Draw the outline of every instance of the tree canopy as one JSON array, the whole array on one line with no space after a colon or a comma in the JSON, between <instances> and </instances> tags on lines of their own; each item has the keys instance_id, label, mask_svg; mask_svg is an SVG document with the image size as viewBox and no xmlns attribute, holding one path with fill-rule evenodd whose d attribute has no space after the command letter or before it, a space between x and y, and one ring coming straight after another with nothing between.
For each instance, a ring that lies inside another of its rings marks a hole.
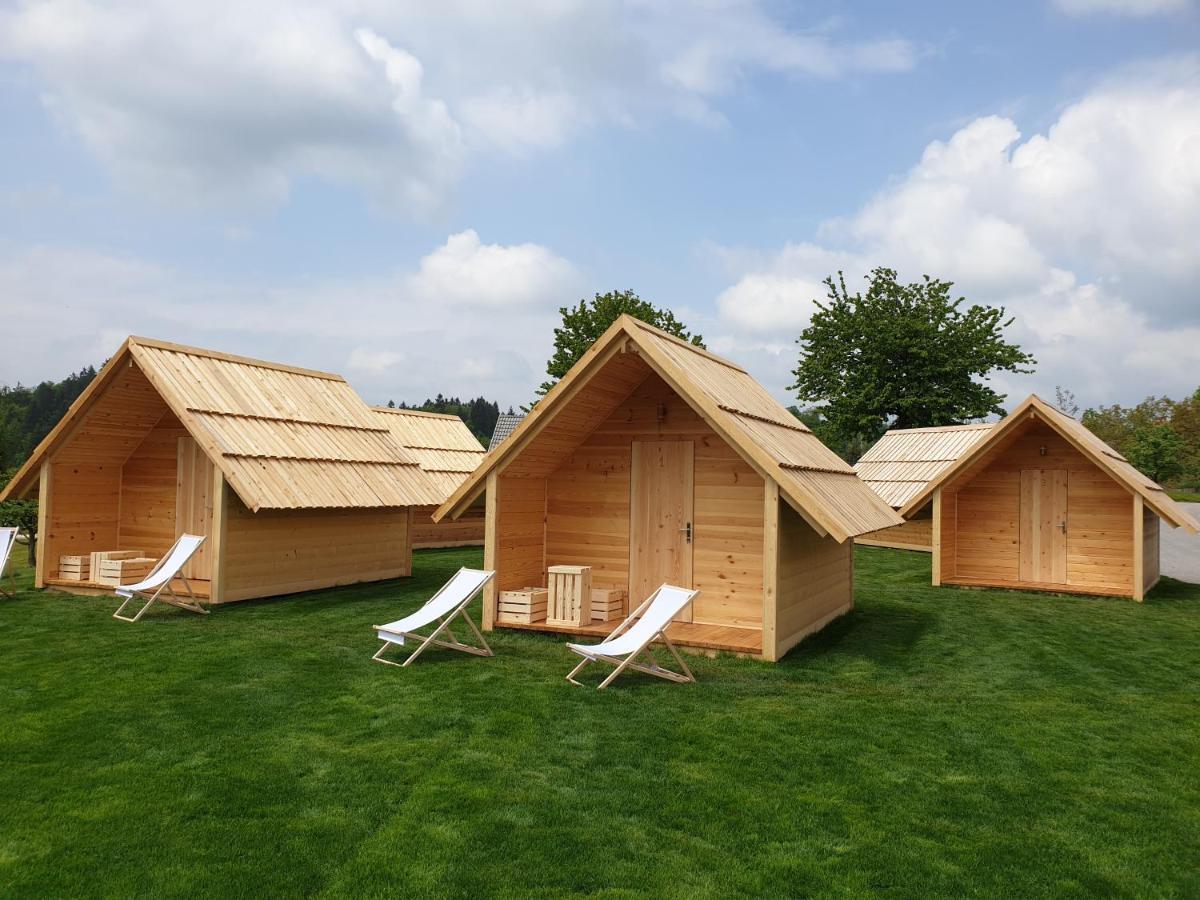
<instances>
[{"instance_id":1,"label":"tree canopy","mask_svg":"<svg viewBox=\"0 0 1200 900\"><path fill-rule=\"evenodd\" d=\"M985 383L993 372L1030 373L1036 360L1003 336L1011 321L1003 308L976 304L965 306L965 298L951 299L952 283L925 276L921 281L902 285L893 269L881 267L870 272L866 293L849 293L841 272L826 279L827 302L817 301L817 309L797 342L801 347L793 388L802 402L819 403L829 433L843 444L870 444L890 427L907 428L961 423L993 414L1002 415L1004 396Z\"/></svg>"},{"instance_id":2,"label":"tree canopy","mask_svg":"<svg viewBox=\"0 0 1200 900\"><path fill-rule=\"evenodd\" d=\"M481 397L465 401L461 400L457 397L446 397L439 393L436 397L419 404L410 404L402 402L398 405L390 399L387 407L456 415L463 421L485 448L490 440L500 413L498 403Z\"/></svg>"},{"instance_id":3,"label":"tree canopy","mask_svg":"<svg viewBox=\"0 0 1200 900\"><path fill-rule=\"evenodd\" d=\"M691 334L670 309L662 309L643 299L630 290L596 294L593 300L581 299L576 307L561 307L562 326L555 329L554 352L547 365L548 378L538 389L538 396L545 395L570 369L590 346L623 314L627 314L702 348L704 344L701 336Z\"/></svg>"}]
</instances>

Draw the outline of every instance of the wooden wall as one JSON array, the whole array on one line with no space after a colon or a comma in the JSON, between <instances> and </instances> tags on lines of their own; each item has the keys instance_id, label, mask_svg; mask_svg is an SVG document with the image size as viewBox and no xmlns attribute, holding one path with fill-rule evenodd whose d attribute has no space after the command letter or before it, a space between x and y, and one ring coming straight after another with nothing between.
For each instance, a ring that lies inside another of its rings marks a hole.
<instances>
[{"instance_id":1,"label":"wooden wall","mask_svg":"<svg viewBox=\"0 0 1200 900\"><path fill-rule=\"evenodd\" d=\"M413 507L413 549L424 549L483 545L484 539L484 505L480 505L469 507L457 520L447 519L440 523L433 523L431 516L437 506Z\"/></svg>"},{"instance_id":2,"label":"wooden wall","mask_svg":"<svg viewBox=\"0 0 1200 900\"><path fill-rule=\"evenodd\" d=\"M1133 582L1133 502L1131 494L1044 424L1035 421L1014 437L991 450L953 482L942 488L942 579L995 584L1020 584L1020 555L1021 469L1066 469L1068 476L1067 582L1063 589L1077 588L1083 592L1131 594Z\"/></svg>"},{"instance_id":3,"label":"wooden wall","mask_svg":"<svg viewBox=\"0 0 1200 900\"><path fill-rule=\"evenodd\" d=\"M756 627L762 625L763 567L763 479L711 430L705 422L656 375L651 374L569 455L547 479L545 518L545 560L536 583L540 585L545 565L572 564L593 566L593 585L629 589L630 447L634 440L688 440L694 443L694 507L693 586L701 591L693 606L693 622ZM500 535L508 536L502 520Z\"/></svg>"},{"instance_id":4,"label":"wooden wall","mask_svg":"<svg viewBox=\"0 0 1200 900\"><path fill-rule=\"evenodd\" d=\"M39 537L45 569L38 578L56 577L59 557L66 554L85 554L99 549L119 549L120 466L61 463L51 463L51 490L49 508L46 514L46 525Z\"/></svg>"},{"instance_id":5,"label":"wooden wall","mask_svg":"<svg viewBox=\"0 0 1200 900\"><path fill-rule=\"evenodd\" d=\"M777 594L775 659L779 658L804 638L853 608L854 593L853 540L839 544L830 537L821 538L786 502L781 502L779 513L779 544L777 564Z\"/></svg>"},{"instance_id":6,"label":"wooden wall","mask_svg":"<svg viewBox=\"0 0 1200 900\"><path fill-rule=\"evenodd\" d=\"M222 602L272 596L411 575L411 554L408 510L315 510L250 512L232 491L226 491L225 526L221 564L223 587Z\"/></svg>"},{"instance_id":7,"label":"wooden wall","mask_svg":"<svg viewBox=\"0 0 1200 900\"><path fill-rule=\"evenodd\" d=\"M496 585L498 590L508 590L531 586L544 586L546 577L545 534L546 499L546 479L534 477L524 478L501 475L497 480L498 505L495 568L497 572Z\"/></svg>"},{"instance_id":8,"label":"wooden wall","mask_svg":"<svg viewBox=\"0 0 1200 900\"><path fill-rule=\"evenodd\" d=\"M1143 507L1143 591L1149 591L1158 581L1160 577L1160 518L1149 509Z\"/></svg>"},{"instance_id":9,"label":"wooden wall","mask_svg":"<svg viewBox=\"0 0 1200 900\"><path fill-rule=\"evenodd\" d=\"M156 558L165 554L176 540L177 474L178 440L188 434L176 417L168 412L126 460L122 468L120 508L120 531L117 544L112 549L139 549Z\"/></svg>"},{"instance_id":10,"label":"wooden wall","mask_svg":"<svg viewBox=\"0 0 1200 900\"><path fill-rule=\"evenodd\" d=\"M875 531L855 539L855 543L870 546L888 547L927 552L932 550L933 535L932 523L932 504L930 503L917 512L913 517L901 525Z\"/></svg>"}]
</instances>

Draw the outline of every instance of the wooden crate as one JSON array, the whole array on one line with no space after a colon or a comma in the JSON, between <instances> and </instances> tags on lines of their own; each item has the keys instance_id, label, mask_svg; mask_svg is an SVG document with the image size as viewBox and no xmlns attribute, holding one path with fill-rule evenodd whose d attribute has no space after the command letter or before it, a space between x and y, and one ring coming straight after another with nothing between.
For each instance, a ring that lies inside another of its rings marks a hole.
<instances>
[{"instance_id":1,"label":"wooden crate","mask_svg":"<svg viewBox=\"0 0 1200 900\"><path fill-rule=\"evenodd\" d=\"M82 581L88 581L90 576L91 564L89 555L63 555L59 557L58 577L63 580Z\"/></svg>"},{"instance_id":2,"label":"wooden crate","mask_svg":"<svg viewBox=\"0 0 1200 900\"><path fill-rule=\"evenodd\" d=\"M498 600L497 621L501 623L505 622L531 624L544 621L547 613L548 589L539 587L528 587L519 590L501 591Z\"/></svg>"},{"instance_id":3,"label":"wooden crate","mask_svg":"<svg viewBox=\"0 0 1200 900\"><path fill-rule=\"evenodd\" d=\"M566 566L549 566L548 573L548 605L546 619L547 624L577 627L591 623L591 566Z\"/></svg>"},{"instance_id":4,"label":"wooden crate","mask_svg":"<svg viewBox=\"0 0 1200 900\"><path fill-rule=\"evenodd\" d=\"M146 577L157 563L157 559L142 557L125 559L105 559L100 561L98 573L93 577L96 583L113 586L136 583Z\"/></svg>"},{"instance_id":5,"label":"wooden crate","mask_svg":"<svg viewBox=\"0 0 1200 900\"><path fill-rule=\"evenodd\" d=\"M626 614L626 591L617 589L592 588L591 593L591 621L596 622L603 622L623 618Z\"/></svg>"},{"instance_id":6,"label":"wooden crate","mask_svg":"<svg viewBox=\"0 0 1200 900\"><path fill-rule=\"evenodd\" d=\"M125 559L146 558L146 553L142 550L110 550L92 552L89 557L90 562L89 569L91 578L97 581L101 562L110 559Z\"/></svg>"}]
</instances>

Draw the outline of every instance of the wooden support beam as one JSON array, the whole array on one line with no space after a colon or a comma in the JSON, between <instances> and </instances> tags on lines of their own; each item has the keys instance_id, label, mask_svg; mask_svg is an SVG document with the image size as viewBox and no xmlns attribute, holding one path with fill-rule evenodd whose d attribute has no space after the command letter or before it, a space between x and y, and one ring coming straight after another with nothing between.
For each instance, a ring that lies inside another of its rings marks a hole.
<instances>
[{"instance_id":1,"label":"wooden support beam","mask_svg":"<svg viewBox=\"0 0 1200 900\"><path fill-rule=\"evenodd\" d=\"M210 604L219 604L225 600L225 556L227 549L227 493L226 484L222 471L214 465L212 488L212 518L208 552L210 563Z\"/></svg>"},{"instance_id":2,"label":"wooden support beam","mask_svg":"<svg viewBox=\"0 0 1200 900\"><path fill-rule=\"evenodd\" d=\"M1133 571L1132 598L1138 602L1144 602L1145 586L1145 560L1144 547L1145 543L1144 524L1144 501L1140 494L1134 493L1133 499Z\"/></svg>"},{"instance_id":3,"label":"wooden support beam","mask_svg":"<svg viewBox=\"0 0 1200 900\"><path fill-rule=\"evenodd\" d=\"M763 535L763 599L762 622L762 657L770 662L778 659L777 618L779 603L778 584L779 530L779 485L774 479L766 478L764 488Z\"/></svg>"},{"instance_id":4,"label":"wooden support beam","mask_svg":"<svg viewBox=\"0 0 1200 900\"><path fill-rule=\"evenodd\" d=\"M499 497L498 484L499 480L497 472L493 470L487 474L486 483L485 534L484 557L484 569L496 572L498 554L498 509ZM497 592L496 583L500 575L497 571L497 577L491 579L483 590L482 627L487 631L493 631L497 605Z\"/></svg>"},{"instance_id":5,"label":"wooden support beam","mask_svg":"<svg viewBox=\"0 0 1200 900\"><path fill-rule=\"evenodd\" d=\"M52 471L50 459L48 458L41 464L39 486L38 529L36 537L35 559L36 557L35 587L40 589L45 587L47 573L46 564L46 546L49 541L49 531L50 511L52 500Z\"/></svg>"},{"instance_id":6,"label":"wooden support beam","mask_svg":"<svg viewBox=\"0 0 1200 900\"><path fill-rule=\"evenodd\" d=\"M932 561L931 565L932 571L932 586L940 586L941 582L942 550L942 489L938 488L934 491L932 503Z\"/></svg>"}]
</instances>

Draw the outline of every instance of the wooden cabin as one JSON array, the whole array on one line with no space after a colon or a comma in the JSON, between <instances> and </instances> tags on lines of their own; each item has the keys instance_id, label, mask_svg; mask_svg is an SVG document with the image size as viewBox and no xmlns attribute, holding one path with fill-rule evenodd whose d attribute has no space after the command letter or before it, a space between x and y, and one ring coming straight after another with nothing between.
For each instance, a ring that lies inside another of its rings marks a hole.
<instances>
[{"instance_id":1,"label":"wooden cabin","mask_svg":"<svg viewBox=\"0 0 1200 900\"><path fill-rule=\"evenodd\" d=\"M932 501L933 551L932 584L973 585L1130 597L1140 601L1159 579L1159 534L1161 521L1196 534L1200 524L1162 489L1077 421L1034 395L1029 397L956 461L911 498L900 511L905 516Z\"/></svg>"},{"instance_id":2,"label":"wooden cabin","mask_svg":"<svg viewBox=\"0 0 1200 900\"><path fill-rule=\"evenodd\" d=\"M479 464L486 452L474 434L458 416L417 410L377 407L376 411L395 439L420 465L434 483L443 498L448 497ZM438 505L414 507L412 541L413 550L483 545L484 538L484 505L478 502L457 519L436 523L431 519Z\"/></svg>"},{"instance_id":3,"label":"wooden cabin","mask_svg":"<svg viewBox=\"0 0 1200 900\"><path fill-rule=\"evenodd\" d=\"M160 558L182 532L199 533L209 537L185 573L199 594L214 604L408 575L411 571L411 510L441 502L448 495L340 376L134 337L124 343L0 495L4 499L36 495L40 499L36 584L81 592L102 589L93 580L64 580L57 569L61 556L113 550L137 550Z\"/></svg>"},{"instance_id":4,"label":"wooden cabin","mask_svg":"<svg viewBox=\"0 0 1200 900\"><path fill-rule=\"evenodd\" d=\"M983 438L993 426L989 423L889 430L864 454L855 466L856 473L895 510L904 509L910 499L920 492L934 479ZM856 539L857 544L928 552L932 552L932 502L926 502L906 516L904 524L884 529Z\"/></svg>"},{"instance_id":5,"label":"wooden cabin","mask_svg":"<svg viewBox=\"0 0 1200 900\"><path fill-rule=\"evenodd\" d=\"M589 566L593 590L625 591L634 607L664 581L700 590L695 603L671 629L672 639L687 647L738 652L775 661L803 638L853 607L853 537L903 521L834 454L738 365L623 315L441 507L434 519L458 517L486 491L485 567L498 571L494 586L484 596L483 624L588 635L608 634L615 620L570 626L497 621L497 593L547 585L549 566Z\"/></svg>"}]
</instances>

